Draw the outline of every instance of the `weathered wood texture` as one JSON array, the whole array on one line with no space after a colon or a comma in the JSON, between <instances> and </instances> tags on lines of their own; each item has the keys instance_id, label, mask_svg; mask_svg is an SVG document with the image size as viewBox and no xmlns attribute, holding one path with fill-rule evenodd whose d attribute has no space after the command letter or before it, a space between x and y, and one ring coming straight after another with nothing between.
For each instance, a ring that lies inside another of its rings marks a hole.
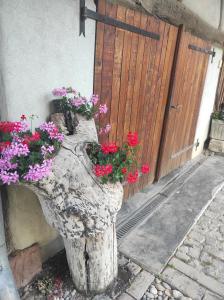
<instances>
[{"instance_id":1,"label":"weathered wood texture","mask_svg":"<svg viewBox=\"0 0 224 300\"><path fill-rule=\"evenodd\" d=\"M140 28L160 34L160 40L157 41L144 36L127 31L107 25L98 22L97 27L96 46L95 69L94 92L100 95L101 101L109 106L109 113L99 120L100 126L110 123L112 125L112 129L108 137L101 137L100 142L115 141L119 146L126 140L126 136L129 131L137 131L141 142L141 147L138 158L139 164L148 163L151 168L151 172L149 176L145 176L141 178L139 183L133 186L125 187L125 199L132 194L154 180L161 133L168 91L171 70L176 42L177 32L177 28L169 24L155 18L133 10L117 5L108 4L105 0L100 0L98 7L99 13L110 16L117 19Z\"/></svg>"},{"instance_id":2,"label":"weathered wood texture","mask_svg":"<svg viewBox=\"0 0 224 300\"><path fill-rule=\"evenodd\" d=\"M181 29L179 41L179 45L173 71L173 77L171 82L169 98L170 104L167 108L167 112L164 127L161 149L161 153L157 176L160 178L182 165L188 160L190 160L193 147L194 139L201 100L208 63L209 55L201 52L192 50L188 48L189 43L202 48L210 49L210 44L203 40L193 36L189 33Z\"/></svg>"},{"instance_id":3,"label":"weathered wood texture","mask_svg":"<svg viewBox=\"0 0 224 300\"><path fill-rule=\"evenodd\" d=\"M77 289L82 292L85 291L91 291L91 294L99 293L104 291L107 286L113 282L117 275L118 268L117 261L117 247L116 232L115 225L113 224L102 234L98 234L93 237L84 237L74 240L70 240L64 239L64 242L68 260L70 270Z\"/></svg>"},{"instance_id":4,"label":"weathered wood texture","mask_svg":"<svg viewBox=\"0 0 224 300\"><path fill-rule=\"evenodd\" d=\"M220 72L218 84L216 94L215 106L215 110L218 111L221 109L222 105L224 105L224 64L222 63L221 71Z\"/></svg>"},{"instance_id":5,"label":"weathered wood texture","mask_svg":"<svg viewBox=\"0 0 224 300\"><path fill-rule=\"evenodd\" d=\"M38 196L44 214L49 225L56 229L63 238L65 245L69 265L76 288L86 294L92 294L104 291L117 275L117 262L115 258L117 254L116 239L116 232L114 228L117 213L121 206L123 195L123 189L121 183L102 185L92 171L92 164L85 150L86 143L93 141L97 142L97 134L95 124L93 120L88 121L81 118L76 129L76 134L71 136L66 136L61 148L54 160L52 171L49 176L39 182L27 185Z\"/></svg>"}]
</instances>

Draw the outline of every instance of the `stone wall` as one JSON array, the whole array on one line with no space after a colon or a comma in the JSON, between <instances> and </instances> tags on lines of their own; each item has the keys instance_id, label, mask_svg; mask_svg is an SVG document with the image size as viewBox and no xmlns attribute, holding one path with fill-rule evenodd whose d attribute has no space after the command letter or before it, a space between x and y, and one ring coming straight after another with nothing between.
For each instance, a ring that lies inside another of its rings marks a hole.
<instances>
[{"instance_id":1,"label":"stone wall","mask_svg":"<svg viewBox=\"0 0 224 300\"><path fill-rule=\"evenodd\" d=\"M21 114L35 114L39 116L34 125L37 126L49 116L49 103L52 98L51 91L54 87L72 86L80 90L84 95L88 96L92 93L93 83L94 52L95 34L95 22L87 20L86 25L86 37L79 37L79 0L9 0L0 0L0 110L1 120L18 120ZM62 245L57 238L57 234L46 223L36 196L23 188L10 187L8 191L8 207L9 233L12 249L22 249L36 242L41 243L43 259L55 253ZM93 0L86 0L88 7L94 10L95 6Z\"/></svg>"}]
</instances>

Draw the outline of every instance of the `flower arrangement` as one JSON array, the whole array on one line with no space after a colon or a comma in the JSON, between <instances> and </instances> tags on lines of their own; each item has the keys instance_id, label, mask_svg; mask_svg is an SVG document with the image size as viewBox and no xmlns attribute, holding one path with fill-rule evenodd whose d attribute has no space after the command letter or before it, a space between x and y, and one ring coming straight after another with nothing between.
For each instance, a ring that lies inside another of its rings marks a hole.
<instances>
[{"instance_id":1,"label":"flower arrangement","mask_svg":"<svg viewBox=\"0 0 224 300\"><path fill-rule=\"evenodd\" d=\"M99 101L99 97L96 95L91 95L93 96L89 99L88 99L80 94L81 93L70 87L67 88L63 87L61 88L57 88L53 89L52 93L53 95L61 98L60 104L62 111L71 111L82 115L89 119L93 118L96 113L97 113L97 109L96 106ZM107 112L107 108L105 105L101 105L99 108L100 113L105 113Z\"/></svg>"},{"instance_id":2,"label":"flower arrangement","mask_svg":"<svg viewBox=\"0 0 224 300\"><path fill-rule=\"evenodd\" d=\"M108 112L108 108L106 104L99 104L99 96L94 94L89 98L82 96L80 92L79 92L75 89L71 87L63 87L61 88L57 88L53 89L52 94L57 97L60 97L59 101L60 111L66 113L66 112L70 113L70 112L79 114L83 116L88 120L93 118L97 118L100 115L106 114ZM110 133L111 126L108 124L103 127L104 128L99 128L98 131L99 135L106 134Z\"/></svg>"},{"instance_id":3,"label":"flower arrangement","mask_svg":"<svg viewBox=\"0 0 224 300\"><path fill-rule=\"evenodd\" d=\"M96 176L100 178L101 183L105 184L109 182L113 183L120 182L137 183L138 179L141 174L148 174L150 171L149 165L145 164L141 166L141 171L138 170L138 166L136 157L139 147L138 134L136 133L129 132L127 136L127 142L122 145L122 147L118 147L115 143L103 144L102 145L95 143L89 143L87 147L87 152L93 164L93 171Z\"/></svg>"},{"instance_id":4,"label":"flower arrangement","mask_svg":"<svg viewBox=\"0 0 224 300\"><path fill-rule=\"evenodd\" d=\"M22 182L39 181L50 173L52 166L53 158L59 149L63 140L63 136L53 122L46 122L37 128L36 128L34 132L30 129L25 115L22 115L20 122L0 122L0 136L1 140L0 145L0 182L7 184Z\"/></svg>"}]
</instances>

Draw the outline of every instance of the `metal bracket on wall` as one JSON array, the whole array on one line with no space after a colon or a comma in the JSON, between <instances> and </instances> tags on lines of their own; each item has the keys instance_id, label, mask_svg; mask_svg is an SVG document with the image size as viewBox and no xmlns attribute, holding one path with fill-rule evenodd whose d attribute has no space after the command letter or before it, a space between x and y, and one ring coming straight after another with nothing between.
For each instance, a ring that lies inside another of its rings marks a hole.
<instances>
[{"instance_id":1,"label":"metal bracket on wall","mask_svg":"<svg viewBox=\"0 0 224 300\"><path fill-rule=\"evenodd\" d=\"M89 9L85 6L85 0L80 0L80 35L84 35L85 37L85 22L87 18L109 25L125 30L142 35L153 39L158 40L160 39L160 35L156 33L143 30L135 26L126 23L115 19L98 13Z\"/></svg>"},{"instance_id":2,"label":"metal bracket on wall","mask_svg":"<svg viewBox=\"0 0 224 300\"><path fill-rule=\"evenodd\" d=\"M195 45L191 44L189 44L188 47L189 49L200 52L207 54L212 55L212 58L211 62L213 62L213 58L215 57L216 53L214 50L214 47L213 50L208 49L199 47Z\"/></svg>"}]
</instances>

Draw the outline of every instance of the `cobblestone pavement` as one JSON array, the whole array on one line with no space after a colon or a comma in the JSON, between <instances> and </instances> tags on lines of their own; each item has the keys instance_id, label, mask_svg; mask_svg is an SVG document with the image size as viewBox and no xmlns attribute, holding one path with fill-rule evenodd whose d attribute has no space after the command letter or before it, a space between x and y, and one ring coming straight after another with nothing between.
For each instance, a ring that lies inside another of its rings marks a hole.
<instances>
[{"instance_id":1,"label":"cobblestone pavement","mask_svg":"<svg viewBox=\"0 0 224 300\"><path fill-rule=\"evenodd\" d=\"M130 287L117 299L122 300L129 300L136 299L149 300L153 299L164 300L178 299L185 300L189 299L196 300L224 300L224 189L222 189L211 203L185 238L182 244L177 250L163 271L155 280L149 272L148 275L152 281L144 293L143 289L140 285L133 288ZM141 296L142 291L144 295Z\"/></svg>"},{"instance_id":2,"label":"cobblestone pavement","mask_svg":"<svg viewBox=\"0 0 224 300\"><path fill-rule=\"evenodd\" d=\"M172 284L177 286L184 292L194 299L224 299L224 188L218 194L192 229L185 239L182 245L178 249L166 268L163 273L163 277L167 279ZM184 281L189 281L189 286L185 286ZM176 279L180 273L181 281Z\"/></svg>"}]
</instances>

